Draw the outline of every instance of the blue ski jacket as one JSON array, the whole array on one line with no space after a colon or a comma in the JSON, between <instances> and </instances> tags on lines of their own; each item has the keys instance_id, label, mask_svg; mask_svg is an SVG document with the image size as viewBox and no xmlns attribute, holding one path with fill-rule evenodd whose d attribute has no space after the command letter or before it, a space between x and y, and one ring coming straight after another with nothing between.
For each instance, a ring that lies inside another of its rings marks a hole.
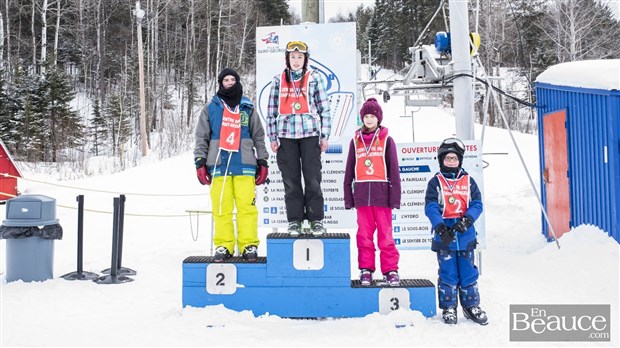
<instances>
[{"instance_id":1,"label":"blue ski jacket","mask_svg":"<svg viewBox=\"0 0 620 348\"><path fill-rule=\"evenodd\" d=\"M444 206L442 197L438 173L428 182L425 199L425 213L430 221L434 231L437 226L442 223L451 228L459 219L457 218L443 218L443 212ZM441 242L441 238L438 233L434 232L433 240L431 248L433 251L446 250L472 250L476 248L477 243L475 226L473 224L463 233L457 232L455 240L448 246ZM475 222L483 212L483 206L481 193L477 184L474 179L470 175L470 195L468 208L463 216L468 216ZM446 179L454 179L457 174L441 172ZM459 174L458 178L468 174L463 168Z\"/></svg>"}]
</instances>

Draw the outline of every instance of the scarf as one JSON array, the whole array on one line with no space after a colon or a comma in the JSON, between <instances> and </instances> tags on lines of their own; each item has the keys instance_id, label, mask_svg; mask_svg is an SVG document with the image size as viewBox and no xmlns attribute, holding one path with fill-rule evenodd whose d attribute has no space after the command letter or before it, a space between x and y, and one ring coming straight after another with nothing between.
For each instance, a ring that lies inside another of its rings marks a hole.
<instances>
[{"instance_id":1,"label":"scarf","mask_svg":"<svg viewBox=\"0 0 620 348\"><path fill-rule=\"evenodd\" d=\"M226 90L221 84L217 93L217 96L223 100L229 107L234 109L238 104L239 106L243 93L242 84L238 81L231 87Z\"/></svg>"}]
</instances>

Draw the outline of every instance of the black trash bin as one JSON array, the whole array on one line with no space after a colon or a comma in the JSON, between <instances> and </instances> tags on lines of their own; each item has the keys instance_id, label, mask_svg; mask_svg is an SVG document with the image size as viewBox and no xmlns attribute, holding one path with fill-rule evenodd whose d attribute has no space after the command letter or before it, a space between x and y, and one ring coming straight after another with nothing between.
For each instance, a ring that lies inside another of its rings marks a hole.
<instances>
[{"instance_id":1,"label":"black trash bin","mask_svg":"<svg viewBox=\"0 0 620 348\"><path fill-rule=\"evenodd\" d=\"M26 282L53 279L53 262L54 240L62 238L63 231L56 217L56 203L54 198L41 195L22 195L7 201L6 212L6 218L0 227L0 239L6 239L6 278L8 282L22 280Z\"/></svg>"}]
</instances>

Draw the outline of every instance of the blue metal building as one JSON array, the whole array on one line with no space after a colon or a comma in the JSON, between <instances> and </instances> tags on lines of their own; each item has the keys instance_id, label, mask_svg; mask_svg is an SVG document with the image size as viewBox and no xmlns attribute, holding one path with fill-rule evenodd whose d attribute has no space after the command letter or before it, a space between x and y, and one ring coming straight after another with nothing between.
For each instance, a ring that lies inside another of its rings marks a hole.
<instances>
[{"instance_id":1,"label":"blue metal building","mask_svg":"<svg viewBox=\"0 0 620 348\"><path fill-rule=\"evenodd\" d=\"M538 121L539 133L542 200L555 232L559 236L574 227L584 224L595 225L610 234L616 241L620 242L620 60L593 60L564 63L551 66L535 80L537 103L540 107ZM543 218L543 232L548 238L552 237L547 224Z\"/></svg>"}]
</instances>

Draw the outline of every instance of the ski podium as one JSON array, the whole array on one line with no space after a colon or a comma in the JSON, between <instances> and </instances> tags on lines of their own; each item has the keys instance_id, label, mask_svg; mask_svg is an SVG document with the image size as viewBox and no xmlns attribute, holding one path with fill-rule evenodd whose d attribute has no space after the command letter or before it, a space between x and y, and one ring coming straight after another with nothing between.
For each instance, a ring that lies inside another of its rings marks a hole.
<instances>
[{"instance_id":1,"label":"ski podium","mask_svg":"<svg viewBox=\"0 0 620 348\"><path fill-rule=\"evenodd\" d=\"M348 233L326 233L319 237L303 234L297 238L285 233L270 233L267 237L267 257L259 257L256 262L249 262L240 257L233 257L217 264L211 256L189 256L183 262L183 279L182 300L183 306L201 307L222 304L229 309L238 311L249 310L256 316L268 314L291 318L362 317L375 312L386 313L403 308L419 311L427 318L436 315L436 292L434 284L426 279L401 279L399 286L392 286L375 279L371 285L362 287L358 279L351 280L350 238Z\"/></svg>"}]
</instances>

